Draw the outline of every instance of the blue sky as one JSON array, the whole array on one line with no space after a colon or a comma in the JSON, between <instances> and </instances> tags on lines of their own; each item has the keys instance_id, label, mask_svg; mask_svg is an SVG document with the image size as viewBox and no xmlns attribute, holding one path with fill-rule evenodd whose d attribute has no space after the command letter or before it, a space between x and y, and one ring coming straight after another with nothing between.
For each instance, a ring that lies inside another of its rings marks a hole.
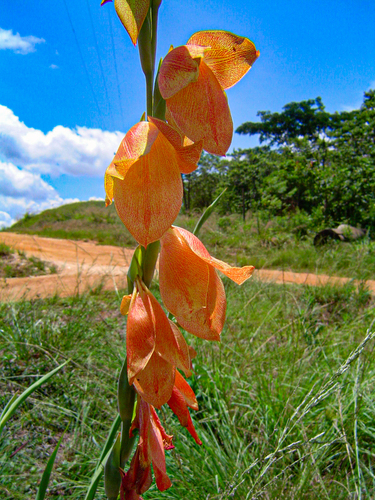
<instances>
[{"instance_id":1,"label":"blue sky","mask_svg":"<svg viewBox=\"0 0 375 500\"><path fill-rule=\"evenodd\" d=\"M35 212L73 200L84 200L104 197L103 178L104 172L125 132L140 119L145 107L143 75L139 66L138 54L117 17L112 2L100 7L100 0L39 0L25 4L24 0L0 1L0 227L8 225L27 211ZM207 29L224 29L252 39L261 55L245 78L227 92L235 127L246 121L255 121L259 110L279 111L286 103L321 96L329 112L360 107L365 89L375 88L375 4L374 0L308 1L303 0L247 2L233 1L163 0L160 10L158 57L164 56L170 45L183 45L195 31ZM257 140L235 134L231 147L244 148L255 144Z\"/></svg>"}]
</instances>

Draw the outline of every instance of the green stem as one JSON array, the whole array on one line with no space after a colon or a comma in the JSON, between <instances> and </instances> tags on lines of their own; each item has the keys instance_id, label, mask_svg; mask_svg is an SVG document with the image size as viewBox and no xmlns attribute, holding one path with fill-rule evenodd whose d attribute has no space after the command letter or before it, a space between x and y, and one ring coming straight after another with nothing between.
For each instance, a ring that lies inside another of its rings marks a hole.
<instances>
[{"instance_id":1,"label":"green stem","mask_svg":"<svg viewBox=\"0 0 375 500\"><path fill-rule=\"evenodd\" d=\"M145 73L146 85L147 106L147 115L149 116L153 116L153 91L154 73L152 72L150 73Z\"/></svg>"}]
</instances>

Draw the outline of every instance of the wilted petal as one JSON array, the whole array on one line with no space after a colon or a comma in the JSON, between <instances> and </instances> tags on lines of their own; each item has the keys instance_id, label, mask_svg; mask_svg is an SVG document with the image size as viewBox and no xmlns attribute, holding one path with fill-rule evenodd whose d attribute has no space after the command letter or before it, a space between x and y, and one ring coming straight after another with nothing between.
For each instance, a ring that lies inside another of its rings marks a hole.
<instances>
[{"instance_id":1,"label":"wilted petal","mask_svg":"<svg viewBox=\"0 0 375 500\"><path fill-rule=\"evenodd\" d=\"M136 390L146 402L158 408L159 408L169 400L173 390L176 368L166 361L160 356L158 354L154 353L149 360L146 366L133 379Z\"/></svg>"},{"instance_id":2,"label":"wilted petal","mask_svg":"<svg viewBox=\"0 0 375 500\"><path fill-rule=\"evenodd\" d=\"M204 61L210 68L216 77L223 89L229 88L236 84L249 70L255 61L259 56L259 51L257 51L254 44L249 39L224 31L214 30L212 31L201 31L194 34L189 40L187 45L199 45L209 47L206 51L204 57Z\"/></svg>"},{"instance_id":3,"label":"wilted petal","mask_svg":"<svg viewBox=\"0 0 375 500\"><path fill-rule=\"evenodd\" d=\"M199 76L196 82L191 83L167 100L167 106L172 116L180 130L192 141L197 142L203 139L203 148L210 153L224 156L231 143L233 132L233 124L227 100L225 95L218 81L208 66L201 60L199 67Z\"/></svg>"},{"instance_id":4,"label":"wilted petal","mask_svg":"<svg viewBox=\"0 0 375 500\"><path fill-rule=\"evenodd\" d=\"M134 45L136 45L139 33L148 11L150 4L150 0L115 0L115 8L118 15L122 23L129 35Z\"/></svg>"},{"instance_id":5,"label":"wilted petal","mask_svg":"<svg viewBox=\"0 0 375 500\"><path fill-rule=\"evenodd\" d=\"M149 444L152 458L152 462L156 483L159 490L163 491L169 488L172 484L167 474L166 470L164 446L165 445L161 429L164 431L156 414L155 410L151 406L150 410L151 420L151 425L149 428Z\"/></svg>"}]
</instances>

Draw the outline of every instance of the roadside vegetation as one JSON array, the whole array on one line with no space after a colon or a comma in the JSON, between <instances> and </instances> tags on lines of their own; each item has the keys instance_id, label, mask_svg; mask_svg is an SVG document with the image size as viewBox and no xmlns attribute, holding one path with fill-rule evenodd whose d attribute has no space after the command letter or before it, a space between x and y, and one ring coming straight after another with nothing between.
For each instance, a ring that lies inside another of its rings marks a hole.
<instances>
[{"instance_id":1,"label":"roadside vegetation","mask_svg":"<svg viewBox=\"0 0 375 500\"><path fill-rule=\"evenodd\" d=\"M175 450L167 452L168 470L174 486L163 494L153 488L144 495L144 499L195 499L298 498L371 498L375 493L374 459L375 453L374 436L375 404L373 394L375 379L374 343L370 341L343 371L341 367L373 327L375 319L374 299L362 288L357 291L349 285L342 288L317 288L264 284L253 279L239 288L225 280L228 302L227 320L221 343L209 343L186 334L188 342L198 351L191 383L198 397L200 409L192 418L204 445L196 446L166 410L160 414L168 432L175 435ZM0 408L13 395L70 357L71 362L48 383L30 397L7 424L0 438L0 497L15 500L25 500L34 497L42 471L59 438L66 429L51 480L49 498L83 499L111 424L116 414L116 381L113 375L120 367L124 353L126 319L118 313L122 293L104 292L99 288L86 295L0 305L0 348L2 355L0 390ZM102 486L96 498L105 499ZM157 285L152 291L158 295Z\"/></svg>"},{"instance_id":2,"label":"roadside vegetation","mask_svg":"<svg viewBox=\"0 0 375 500\"><path fill-rule=\"evenodd\" d=\"M20 277L35 276L58 273L55 265L44 261L35 257L27 257L23 251L16 251L12 248L4 243L0 242L0 278L9 278Z\"/></svg>"},{"instance_id":3,"label":"roadside vegetation","mask_svg":"<svg viewBox=\"0 0 375 500\"><path fill-rule=\"evenodd\" d=\"M200 231L200 238L213 255L234 265L253 265L258 268L289 270L299 272L321 273L365 280L375 278L375 243L368 236L361 240L352 242L331 241L320 247L313 246L313 239L316 233L316 227L311 217L299 211L286 215L270 217L268 211L260 211L255 212L247 211L245 223L240 214L213 214ZM52 237L95 241L99 243L135 248L136 244L132 237L120 221L113 206L105 207L104 202L92 201L72 204L49 210L37 215L27 215L6 231ZM176 221L177 225L193 231L201 212L197 209L188 214L181 213Z\"/></svg>"}]
</instances>

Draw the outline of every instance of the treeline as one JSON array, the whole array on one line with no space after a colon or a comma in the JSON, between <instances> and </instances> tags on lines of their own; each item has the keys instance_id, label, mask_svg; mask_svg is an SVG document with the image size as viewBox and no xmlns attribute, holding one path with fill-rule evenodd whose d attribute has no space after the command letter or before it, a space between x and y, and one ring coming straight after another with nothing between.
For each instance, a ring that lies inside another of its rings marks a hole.
<instances>
[{"instance_id":1,"label":"treeline","mask_svg":"<svg viewBox=\"0 0 375 500\"><path fill-rule=\"evenodd\" d=\"M359 110L331 114L325 111L321 98L287 104L281 113L259 112L260 122L243 123L235 132L242 134L258 135L262 146L238 151L223 159L209 155L203 155L198 170L184 177L184 207L186 211L207 207L223 189L228 188L219 206L221 213L242 213L245 218L246 211L266 212L269 216L282 215L297 211L307 213L316 226L331 225L346 223L375 230L375 90L364 93L364 101Z\"/></svg>"}]
</instances>

